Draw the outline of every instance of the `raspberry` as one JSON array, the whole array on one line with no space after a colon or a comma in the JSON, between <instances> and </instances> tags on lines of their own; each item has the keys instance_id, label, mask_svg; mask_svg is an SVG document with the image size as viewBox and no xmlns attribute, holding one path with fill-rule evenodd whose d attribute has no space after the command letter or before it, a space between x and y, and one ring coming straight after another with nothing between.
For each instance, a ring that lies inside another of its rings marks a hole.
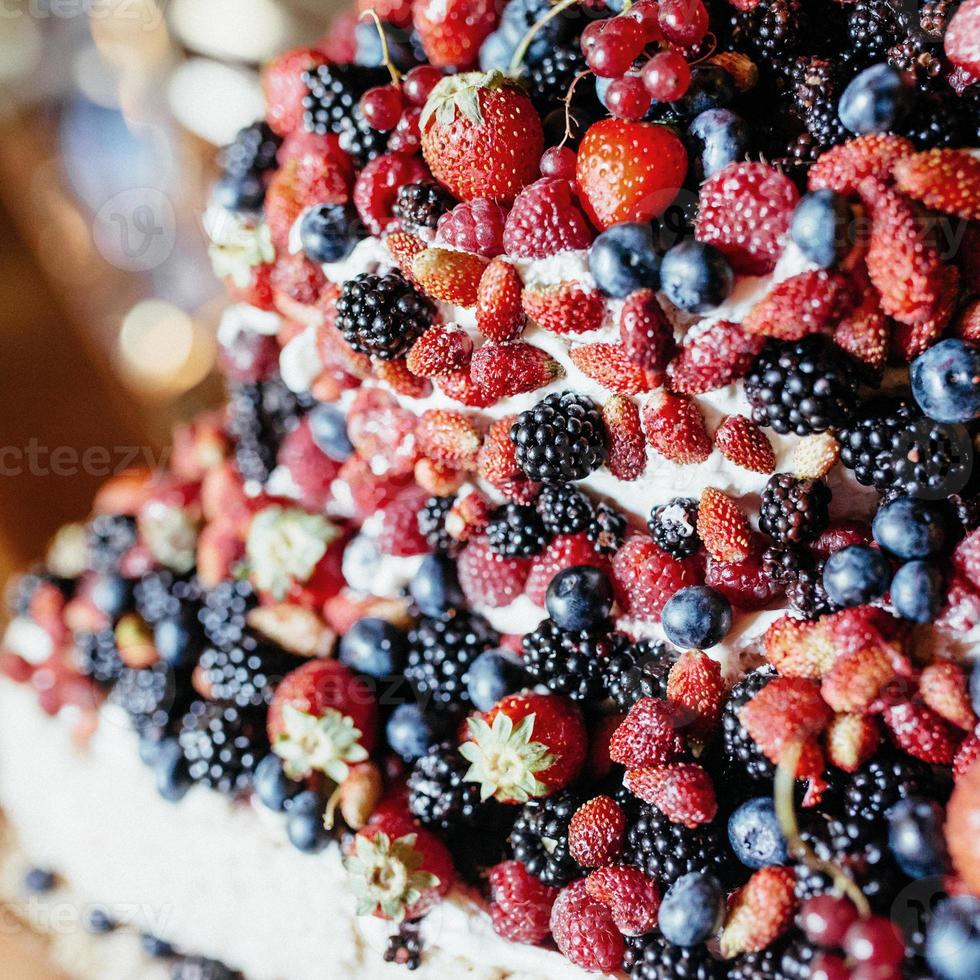
<instances>
[{"instance_id":1,"label":"raspberry","mask_svg":"<svg viewBox=\"0 0 980 980\"><path fill-rule=\"evenodd\" d=\"M476 198L470 201L462 203L440 217L438 221L436 239L458 249L491 258L504 253L503 238L507 210L498 204L483 198Z\"/></svg>"},{"instance_id":2,"label":"raspberry","mask_svg":"<svg viewBox=\"0 0 980 980\"><path fill-rule=\"evenodd\" d=\"M553 907L551 917L551 930L558 949L574 964L586 970L600 972L614 972L619 968L625 949L624 939L615 923L610 908L590 896L587 891L587 879L579 879L562 890Z\"/></svg>"},{"instance_id":3,"label":"raspberry","mask_svg":"<svg viewBox=\"0 0 980 980\"><path fill-rule=\"evenodd\" d=\"M418 518L428 499L428 493L420 487L413 485L403 491L383 509L381 527L378 538L378 546L383 554L401 557L424 554L430 550L428 542L420 530Z\"/></svg>"},{"instance_id":4,"label":"raspberry","mask_svg":"<svg viewBox=\"0 0 980 980\"><path fill-rule=\"evenodd\" d=\"M525 188L519 193L507 218L503 234L504 251L510 256L520 258L543 258L565 251L589 248L593 235L587 219L579 207L570 182L562 179L544 177Z\"/></svg>"},{"instance_id":5,"label":"raspberry","mask_svg":"<svg viewBox=\"0 0 980 980\"><path fill-rule=\"evenodd\" d=\"M610 908L616 927L625 935L634 936L643 935L655 927L660 903L660 893L656 882L638 869L630 866L613 866L597 869L590 874L587 880L587 893Z\"/></svg>"},{"instance_id":6,"label":"raspberry","mask_svg":"<svg viewBox=\"0 0 980 980\"><path fill-rule=\"evenodd\" d=\"M532 944L541 943L550 933L550 918L553 904L559 893L559 889L545 884L530 874L519 861L503 861L491 869L489 875L490 896L491 902L489 910L495 931L509 941Z\"/></svg>"},{"instance_id":7,"label":"raspberry","mask_svg":"<svg viewBox=\"0 0 980 980\"><path fill-rule=\"evenodd\" d=\"M720 592L737 608L747 611L763 609L784 593L784 586L767 572L764 564L762 539L753 534L750 539L749 555L738 561L721 561L711 558L708 563L705 575L705 583Z\"/></svg>"},{"instance_id":8,"label":"raspberry","mask_svg":"<svg viewBox=\"0 0 980 980\"><path fill-rule=\"evenodd\" d=\"M638 535L627 541L612 560L612 577L618 600L625 613L634 618L659 622L663 606L678 590L698 583L698 577L691 564L674 559L645 536Z\"/></svg>"},{"instance_id":9,"label":"raspberry","mask_svg":"<svg viewBox=\"0 0 980 980\"><path fill-rule=\"evenodd\" d=\"M727 386L747 373L755 357L762 351L765 341L763 337L748 335L740 325L724 320L719 320L700 332L689 334L684 345L668 367L670 390L690 395L703 393Z\"/></svg>"},{"instance_id":10,"label":"raspberry","mask_svg":"<svg viewBox=\"0 0 980 980\"><path fill-rule=\"evenodd\" d=\"M460 584L467 599L473 605L480 604L493 608L507 606L523 592L530 568L528 559L509 559L493 553L485 537L470 542L459 557L457 568Z\"/></svg>"},{"instance_id":11,"label":"raspberry","mask_svg":"<svg viewBox=\"0 0 980 980\"><path fill-rule=\"evenodd\" d=\"M590 868L603 866L612 862L620 851L625 834L626 816L621 806L609 796L598 796L583 804L575 813L569 825L568 835L570 855L583 867Z\"/></svg>"},{"instance_id":12,"label":"raspberry","mask_svg":"<svg viewBox=\"0 0 980 980\"><path fill-rule=\"evenodd\" d=\"M546 591L552 579L563 569L577 565L587 565L600 568L606 568L606 563L583 531L575 534L558 534L543 552L532 560L524 591L530 600L540 607L544 608Z\"/></svg>"}]
</instances>

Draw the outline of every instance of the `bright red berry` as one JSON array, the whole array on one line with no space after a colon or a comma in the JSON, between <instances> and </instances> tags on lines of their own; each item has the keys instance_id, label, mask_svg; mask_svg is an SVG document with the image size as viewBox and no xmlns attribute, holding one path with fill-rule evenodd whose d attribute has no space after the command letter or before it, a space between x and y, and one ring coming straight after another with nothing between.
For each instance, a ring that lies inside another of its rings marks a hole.
<instances>
[{"instance_id":1,"label":"bright red berry","mask_svg":"<svg viewBox=\"0 0 980 980\"><path fill-rule=\"evenodd\" d=\"M903 934L892 921L882 916L875 916L853 923L844 935L843 950L859 964L878 967L895 966L903 960L905 953L905 944Z\"/></svg>"},{"instance_id":2,"label":"bright red berry","mask_svg":"<svg viewBox=\"0 0 980 980\"><path fill-rule=\"evenodd\" d=\"M621 849L626 828L626 816L621 806L609 796L598 796L583 804L572 817L568 830L569 854L583 867L601 867L613 861Z\"/></svg>"},{"instance_id":3,"label":"bright red berry","mask_svg":"<svg viewBox=\"0 0 980 980\"><path fill-rule=\"evenodd\" d=\"M407 72L402 81L402 91L407 102L416 107L422 107L434 87L443 77L442 72L437 68L431 65L419 65Z\"/></svg>"},{"instance_id":4,"label":"bright red berry","mask_svg":"<svg viewBox=\"0 0 980 980\"><path fill-rule=\"evenodd\" d=\"M471 604L479 604L493 608L507 606L523 593L530 568L529 559L515 558L506 558L492 551L483 537L470 543L459 556L457 570L461 586L466 597Z\"/></svg>"},{"instance_id":5,"label":"bright red berry","mask_svg":"<svg viewBox=\"0 0 980 980\"><path fill-rule=\"evenodd\" d=\"M366 165L356 180L353 193L353 199L359 215L372 234L380 234L396 221L393 209L399 189L406 184L425 180L430 176L424 164L416 158L398 153L388 153L377 157Z\"/></svg>"},{"instance_id":6,"label":"bright red berry","mask_svg":"<svg viewBox=\"0 0 980 980\"><path fill-rule=\"evenodd\" d=\"M690 85L690 67L681 53L673 49L668 49L655 55L644 65L641 75L644 84L651 97L660 102L674 101L682 97Z\"/></svg>"},{"instance_id":7,"label":"bright red berry","mask_svg":"<svg viewBox=\"0 0 980 980\"><path fill-rule=\"evenodd\" d=\"M480 46L497 24L498 10L495 0L413 0L413 21L429 63L435 67L469 68L478 60Z\"/></svg>"},{"instance_id":8,"label":"bright red berry","mask_svg":"<svg viewBox=\"0 0 980 980\"><path fill-rule=\"evenodd\" d=\"M615 17L593 22L582 32L582 50L588 64L595 74L601 77L616 78L625 74L646 43L646 33L637 21L628 17Z\"/></svg>"},{"instance_id":9,"label":"bright red berry","mask_svg":"<svg viewBox=\"0 0 980 980\"><path fill-rule=\"evenodd\" d=\"M614 80L610 85L606 93L606 105L612 115L617 118L631 120L637 120L642 119L649 109L652 101L651 96L639 75L628 74Z\"/></svg>"},{"instance_id":10,"label":"bright red berry","mask_svg":"<svg viewBox=\"0 0 980 980\"><path fill-rule=\"evenodd\" d=\"M841 946L845 935L857 917L857 911L853 904L845 898L827 893L817 895L805 901L801 906L798 917L798 924L810 941L819 946L833 948Z\"/></svg>"},{"instance_id":11,"label":"bright red berry","mask_svg":"<svg viewBox=\"0 0 980 980\"><path fill-rule=\"evenodd\" d=\"M541 158L540 169L543 176L564 179L573 181L575 177L576 157L575 151L566 145L547 148Z\"/></svg>"},{"instance_id":12,"label":"bright red berry","mask_svg":"<svg viewBox=\"0 0 980 980\"><path fill-rule=\"evenodd\" d=\"M610 908L615 925L624 935L639 936L651 931L656 925L660 904L660 892L656 882L638 868L627 865L619 865L600 868L592 872L587 879L587 893Z\"/></svg>"},{"instance_id":13,"label":"bright red berry","mask_svg":"<svg viewBox=\"0 0 980 980\"><path fill-rule=\"evenodd\" d=\"M663 30L659 22L659 3L655 0L638 0L622 15L637 22L642 28L647 43L664 39Z\"/></svg>"},{"instance_id":14,"label":"bright red berry","mask_svg":"<svg viewBox=\"0 0 980 980\"><path fill-rule=\"evenodd\" d=\"M575 965L590 971L609 973L619 970L625 950L625 941L614 921L610 907L588 895L587 879L579 879L562 890L552 909L551 930L559 950Z\"/></svg>"},{"instance_id":15,"label":"bright red berry","mask_svg":"<svg viewBox=\"0 0 980 980\"><path fill-rule=\"evenodd\" d=\"M550 918L552 908L560 889L546 885L530 874L520 862L511 860L502 862L490 870L489 879L491 903L489 909L494 928L498 934L513 942L536 944L545 939L550 933Z\"/></svg>"},{"instance_id":16,"label":"bright red berry","mask_svg":"<svg viewBox=\"0 0 980 980\"><path fill-rule=\"evenodd\" d=\"M417 107L408 107L402 114L389 138L388 145L389 152L413 155L421 149L420 119L422 110Z\"/></svg>"},{"instance_id":17,"label":"bright red berry","mask_svg":"<svg viewBox=\"0 0 980 980\"><path fill-rule=\"evenodd\" d=\"M451 211L441 216L437 226L437 240L459 249L488 257L494 257L503 254L503 236L507 210L499 205L484 198L477 198L460 204Z\"/></svg>"},{"instance_id":18,"label":"bright red berry","mask_svg":"<svg viewBox=\"0 0 980 980\"><path fill-rule=\"evenodd\" d=\"M521 258L543 258L568 250L587 249L593 240L593 232L577 201L572 184L566 180L543 177L522 190L518 195L506 220L503 236L504 250L510 256Z\"/></svg>"},{"instance_id":19,"label":"bright red berry","mask_svg":"<svg viewBox=\"0 0 980 980\"><path fill-rule=\"evenodd\" d=\"M389 131L395 128L402 114L404 104L401 90L393 85L384 85L368 89L360 99L360 108L369 124L376 130Z\"/></svg>"},{"instance_id":20,"label":"bright red berry","mask_svg":"<svg viewBox=\"0 0 980 980\"><path fill-rule=\"evenodd\" d=\"M667 39L681 46L688 47L700 43L706 35L709 22L708 13L702 0L660 0L659 23Z\"/></svg>"}]
</instances>

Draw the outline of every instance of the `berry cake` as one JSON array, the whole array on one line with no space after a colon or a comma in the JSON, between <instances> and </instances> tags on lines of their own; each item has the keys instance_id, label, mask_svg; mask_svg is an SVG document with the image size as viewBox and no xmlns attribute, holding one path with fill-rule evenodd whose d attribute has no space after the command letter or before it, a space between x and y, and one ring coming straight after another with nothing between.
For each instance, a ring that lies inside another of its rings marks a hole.
<instances>
[{"instance_id":1,"label":"berry cake","mask_svg":"<svg viewBox=\"0 0 980 980\"><path fill-rule=\"evenodd\" d=\"M227 147L205 220L215 269L232 296L218 333L228 402L176 431L167 471L117 474L99 493L91 519L58 534L43 565L13 584L0 668L0 800L5 812L2 891L35 925L62 895L92 910L85 953L61 950L76 975L279 980L457 974L483 978L847 978L976 980L980 960L980 490L973 465L980 398L980 1L694 0L390 0L346 14L319 46L286 52L264 70L268 113Z\"/></svg>"}]
</instances>

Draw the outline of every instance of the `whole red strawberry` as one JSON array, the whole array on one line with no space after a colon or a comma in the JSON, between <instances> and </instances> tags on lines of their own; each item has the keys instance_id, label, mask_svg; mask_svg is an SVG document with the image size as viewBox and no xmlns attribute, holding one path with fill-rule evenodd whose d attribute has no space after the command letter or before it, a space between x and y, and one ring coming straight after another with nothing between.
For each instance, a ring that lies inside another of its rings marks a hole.
<instances>
[{"instance_id":1,"label":"whole red strawberry","mask_svg":"<svg viewBox=\"0 0 980 980\"><path fill-rule=\"evenodd\" d=\"M445 78L433 89L423 110L421 125L423 155L434 176L457 197L465 201L481 197L503 205L511 203L521 189L535 179L543 146L543 132L539 116L527 95L514 83L498 72L470 72Z\"/></svg>"},{"instance_id":2,"label":"whole red strawberry","mask_svg":"<svg viewBox=\"0 0 980 980\"><path fill-rule=\"evenodd\" d=\"M412 7L413 21L427 58L432 65L442 68L469 68L477 62L481 44L495 27L500 9L494 0L414 0Z\"/></svg>"}]
</instances>

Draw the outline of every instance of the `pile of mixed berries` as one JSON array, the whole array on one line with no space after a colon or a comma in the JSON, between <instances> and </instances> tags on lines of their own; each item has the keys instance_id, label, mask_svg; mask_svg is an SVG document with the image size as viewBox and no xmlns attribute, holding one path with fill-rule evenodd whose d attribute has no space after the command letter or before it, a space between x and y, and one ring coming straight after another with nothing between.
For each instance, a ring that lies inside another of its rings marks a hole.
<instances>
[{"instance_id":1,"label":"pile of mixed berries","mask_svg":"<svg viewBox=\"0 0 980 980\"><path fill-rule=\"evenodd\" d=\"M54 653L39 666L5 653L3 672L36 687L45 711L110 703L130 716L163 797L177 801L196 783L282 811L292 844L314 854L339 838L360 912L402 923L387 957L415 968L425 958L417 922L462 879L483 889L495 931L510 941L553 946L582 969L654 980L679 977L971 980L980 975L980 669L965 661L980 621L980 481L972 467L980 414L980 159L968 150L980 137L980 1L696 0L387 0L344 17L320 46L286 52L263 73L269 113L225 150L213 200L237 228L213 249L234 300L253 309L221 336L228 405L178 430L169 470L114 477L85 527L59 535L45 568L18 582L12 608L47 632ZM617 506L617 492L655 473L677 491L642 514ZM490 623L516 623L529 607L541 621L528 633L499 632ZM381 587L395 568L410 568L403 589Z\"/></svg>"}]
</instances>

